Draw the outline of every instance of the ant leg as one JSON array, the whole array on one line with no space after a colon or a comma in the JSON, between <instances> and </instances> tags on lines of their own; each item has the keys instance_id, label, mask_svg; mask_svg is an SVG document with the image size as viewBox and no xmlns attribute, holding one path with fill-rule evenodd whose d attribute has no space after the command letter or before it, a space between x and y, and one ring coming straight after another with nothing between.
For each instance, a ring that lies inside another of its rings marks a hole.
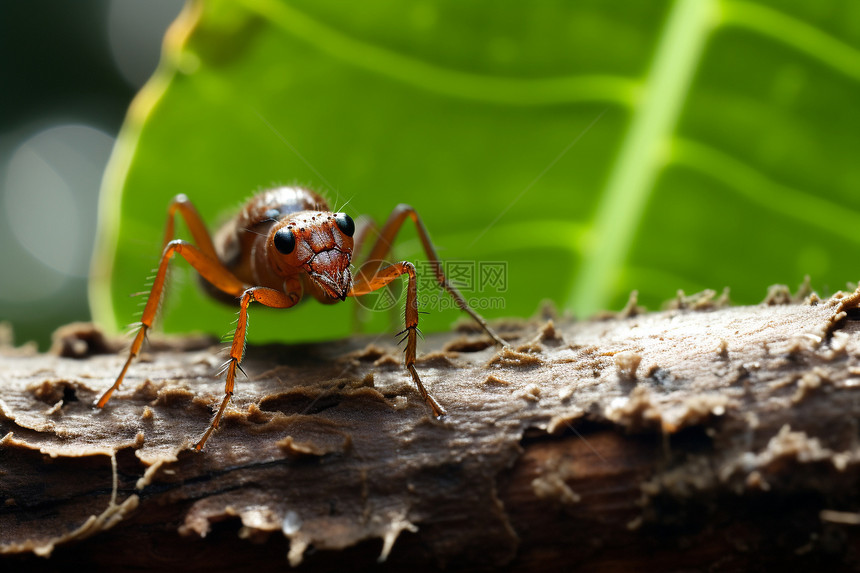
<instances>
[{"instance_id":1,"label":"ant leg","mask_svg":"<svg viewBox=\"0 0 860 573\"><path fill-rule=\"evenodd\" d=\"M451 284L444 275L441 263L426 229L418 214L410 205L400 204L395 208L382 228L367 260L367 264L360 266L359 275L363 277L375 275L382 259L390 251L392 243L407 217L412 219L416 227L420 239L427 257L433 266L437 283L450 294L460 309L468 313L496 343L504 347L508 344L491 328L483 317L470 307L465 299L458 289Z\"/></svg>"},{"instance_id":2,"label":"ant leg","mask_svg":"<svg viewBox=\"0 0 860 573\"><path fill-rule=\"evenodd\" d=\"M399 334L405 334L403 339L407 342L405 353L405 366L409 372L421 396L430 407L437 418L444 416L446 412L436 399L425 389L414 366L416 355L419 314L417 304L417 282L414 264L408 262L401 262L381 268L369 279L363 277L354 282L348 296L362 296L385 286L398 277L404 274L408 275L407 297L405 312L405 329Z\"/></svg>"},{"instance_id":3,"label":"ant leg","mask_svg":"<svg viewBox=\"0 0 860 573\"><path fill-rule=\"evenodd\" d=\"M242 293L241 297L239 317L230 352L230 359L225 365L226 376L225 395L217 412L214 416L208 428L199 440L194 446L196 450L200 451L211 434L218 427L223 414L232 396L237 369L241 369L240 363L244 354L247 325L247 315L248 307L253 300L266 306L276 308L289 308L295 305L301 298L301 284L293 280L287 282L288 293L286 293L265 287L255 287L249 288Z\"/></svg>"},{"instance_id":4,"label":"ant leg","mask_svg":"<svg viewBox=\"0 0 860 573\"><path fill-rule=\"evenodd\" d=\"M175 240L169 242L166 246L161 257L157 273L144 309L140 327L130 349L129 356L114 384L102 395L96 405L100 408L104 407L113 393L120 385L132 361L138 354L145 338L146 333L151 327L158 309L164 287L168 264L173 255L178 253L187 261L205 278L221 290L237 297L248 287L220 263L189 243L181 240Z\"/></svg>"},{"instance_id":5,"label":"ant leg","mask_svg":"<svg viewBox=\"0 0 860 573\"><path fill-rule=\"evenodd\" d=\"M173 240L175 227L174 218L177 211L181 214L187 225L202 254L216 262L218 258L210 235L199 213L187 197L183 194L179 194L172 199L169 206L162 248L163 253L158 272L145 308L141 322L141 326L132 344L129 356L113 386L103 394L97 404L98 408L104 407L114 391L119 387L132 361L138 354L145 338L146 333L151 327L160 300L161 292L163 288L166 262L173 254L167 255L167 246ZM220 273L232 277L231 273L219 263ZM238 296L242 289L240 286L234 296ZM233 294L234 291L222 289Z\"/></svg>"},{"instance_id":6,"label":"ant leg","mask_svg":"<svg viewBox=\"0 0 860 573\"><path fill-rule=\"evenodd\" d=\"M218 259L211 236L203 220L194 206L185 194L179 194L172 199L168 209L168 213L162 247L162 251L169 242L174 239L174 218L176 211L180 213L191 233L195 243L202 252L214 260Z\"/></svg>"}]
</instances>

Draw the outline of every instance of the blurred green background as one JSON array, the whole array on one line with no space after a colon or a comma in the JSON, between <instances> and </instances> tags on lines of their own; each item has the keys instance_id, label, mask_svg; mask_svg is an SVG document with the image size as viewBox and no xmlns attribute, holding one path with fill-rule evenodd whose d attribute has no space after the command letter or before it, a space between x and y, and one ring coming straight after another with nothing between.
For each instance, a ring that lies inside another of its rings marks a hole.
<instances>
[{"instance_id":1,"label":"blurred green background","mask_svg":"<svg viewBox=\"0 0 860 573\"><path fill-rule=\"evenodd\" d=\"M75 0L29 0L25 2L0 2L0 209L0 321L12 323L17 343L35 339L45 349L54 328L71 321L91 318L87 300L88 275L95 237L98 194L104 169L131 99L156 68L164 30L182 9L181 0Z\"/></svg>"},{"instance_id":2,"label":"blurred green background","mask_svg":"<svg viewBox=\"0 0 860 573\"><path fill-rule=\"evenodd\" d=\"M758 303L771 283L799 284L808 273L816 290L826 295L857 279L855 224L860 218L860 111L860 3L852 1L760 1L678 0L661 2L581 1L491 2L369 1L349 10L336 1L222 0L189 4L169 32L157 73L136 97L118 137L101 190L99 228L89 292L91 313L105 327L120 330L139 316L147 276L157 264L167 205L173 194L186 193L209 222L222 221L255 191L280 184L301 184L320 191L353 216L366 214L381 222L398 202L410 203L419 211L444 260L505 263L505 286L475 283L463 293L477 305L501 299L504 303L483 311L488 317L531 316L545 298L579 316L622 307L632 289L638 290L640 303L654 309L677 292L730 287L733 303ZM253 309L248 340L309 340L347 336L353 329L352 303L326 307L311 302L289 312ZM187 263L176 262L159 325L166 331L227 333L236 311L202 297ZM19 315L21 284L46 285L17 271L2 281L0 317L12 316L17 331L36 338L68 318L73 301L53 316L36 300L29 315ZM51 244L66 246L69 229L37 223L49 211L69 212L64 203L54 200L26 210ZM397 259L424 260L413 229L406 227L397 245ZM423 330L444 329L460 316L455 310L430 309L422 319ZM5 209L11 227L26 222L8 209L23 193L5 167ZM392 313L370 313L366 330L388 332ZM26 331L37 314L46 331ZM86 203L69 199L78 210Z\"/></svg>"}]
</instances>

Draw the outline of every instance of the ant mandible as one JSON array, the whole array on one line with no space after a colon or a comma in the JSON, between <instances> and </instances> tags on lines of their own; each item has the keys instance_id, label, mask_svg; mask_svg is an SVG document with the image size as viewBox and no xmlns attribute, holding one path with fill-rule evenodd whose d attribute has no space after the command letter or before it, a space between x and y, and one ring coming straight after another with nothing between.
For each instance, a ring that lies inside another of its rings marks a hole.
<instances>
[{"instance_id":1,"label":"ant mandible","mask_svg":"<svg viewBox=\"0 0 860 573\"><path fill-rule=\"evenodd\" d=\"M199 451L216 428L233 394L235 378L244 354L248 307L252 301L276 308L292 308L306 293L323 303L331 303L370 293L387 285L399 276L408 275L405 321L405 365L420 394L438 419L447 412L425 388L415 368L418 320L416 272L413 264L406 261L390 264L381 264L405 219L411 218L434 271L436 280L498 345L506 345L482 317L469 306L463 296L444 276L440 262L429 236L417 212L410 205L398 205L380 230L366 262L358 268L357 277L351 275L352 252L358 252L369 225L356 234L356 226L349 214L331 212L324 198L313 192L299 187L283 187L256 194L236 216L216 233L214 242L198 212L185 195L177 195L170 203L160 263L143 313L140 327L132 343L127 360L113 385L102 395L96 405L102 409L120 385L132 361L139 353L147 332L151 328L163 293L168 263L175 253L181 255L202 277L208 293L223 301L240 305L239 318L230 350L230 359L225 365L226 376L225 395L208 428L194 446ZM179 211L197 245L174 238L174 216Z\"/></svg>"}]
</instances>

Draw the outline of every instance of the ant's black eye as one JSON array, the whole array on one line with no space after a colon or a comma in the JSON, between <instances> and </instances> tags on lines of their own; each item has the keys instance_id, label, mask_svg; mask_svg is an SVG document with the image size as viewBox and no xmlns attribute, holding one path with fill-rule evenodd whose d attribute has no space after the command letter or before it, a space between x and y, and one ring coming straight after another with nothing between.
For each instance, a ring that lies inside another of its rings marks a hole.
<instances>
[{"instance_id":1,"label":"ant's black eye","mask_svg":"<svg viewBox=\"0 0 860 573\"><path fill-rule=\"evenodd\" d=\"M296 248L296 240L295 236L291 230L287 228L283 228L276 232L274 239L274 244L277 250L282 254L286 255L291 253Z\"/></svg>"},{"instance_id":2,"label":"ant's black eye","mask_svg":"<svg viewBox=\"0 0 860 573\"><path fill-rule=\"evenodd\" d=\"M339 228L345 235L349 237L353 236L355 229L355 224L352 218L348 215L344 213L336 214L335 220Z\"/></svg>"}]
</instances>

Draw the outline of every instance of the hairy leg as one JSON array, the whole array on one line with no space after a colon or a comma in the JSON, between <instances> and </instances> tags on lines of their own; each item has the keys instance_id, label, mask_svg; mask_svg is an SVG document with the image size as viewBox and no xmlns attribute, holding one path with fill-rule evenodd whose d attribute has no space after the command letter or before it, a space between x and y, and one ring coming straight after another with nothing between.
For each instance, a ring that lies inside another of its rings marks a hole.
<instances>
[{"instance_id":1,"label":"hairy leg","mask_svg":"<svg viewBox=\"0 0 860 573\"><path fill-rule=\"evenodd\" d=\"M218 410L212 420L209 427L194 446L196 450L200 451L211 434L218 426L227 405L232 397L237 369L241 369L240 364L244 354L247 325L247 319L248 307L251 302L258 302L266 306L276 308L289 308L296 304L301 298L301 285L295 280L286 286L290 291L286 293L265 287L255 287L249 288L242 293L241 298L239 316L230 351L230 358L225 367L226 374L225 395Z\"/></svg>"},{"instance_id":2,"label":"hairy leg","mask_svg":"<svg viewBox=\"0 0 860 573\"><path fill-rule=\"evenodd\" d=\"M120 385L131 363L139 353L147 332L151 328L163 294L168 264L174 254L178 254L191 264L199 273L222 290L238 297L248 287L237 278L218 261L212 259L190 243L180 240L173 240L167 244L161 257L157 273L144 309L140 327L132 343L127 360L113 385L102 395L96 405L100 408L105 406L112 394Z\"/></svg>"},{"instance_id":3,"label":"hairy leg","mask_svg":"<svg viewBox=\"0 0 860 573\"><path fill-rule=\"evenodd\" d=\"M430 407L436 417L444 416L446 412L436 399L426 390L419 376L415 367L419 313L417 306L417 283L414 264L405 261L387 266L377 270L371 278L360 278L355 282L348 296L362 296L385 286L395 279L405 274L408 275L407 298L404 316L405 320L404 338L406 342L405 357L405 366L409 372L421 396Z\"/></svg>"},{"instance_id":4,"label":"hairy leg","mask_svg":"<svg viewBox=\"0 0 860 573\"><path fill-rule=\"evenodd\" d=\"M491 328L483 317L470 307L458 289L449 282L442 271L442 265L426 229L418 214L410 205L400 204L395 208L382 228L365 264L359 268L359 280L373 277L379 270L382 265L381 261L390 252L392 243L407 218L411 219L414 223L425 252L434 269L436 282L451 295L459 308L470 315L496 343L502 346L507 346L506 342Z\"/></svg>"}]
</instances>

